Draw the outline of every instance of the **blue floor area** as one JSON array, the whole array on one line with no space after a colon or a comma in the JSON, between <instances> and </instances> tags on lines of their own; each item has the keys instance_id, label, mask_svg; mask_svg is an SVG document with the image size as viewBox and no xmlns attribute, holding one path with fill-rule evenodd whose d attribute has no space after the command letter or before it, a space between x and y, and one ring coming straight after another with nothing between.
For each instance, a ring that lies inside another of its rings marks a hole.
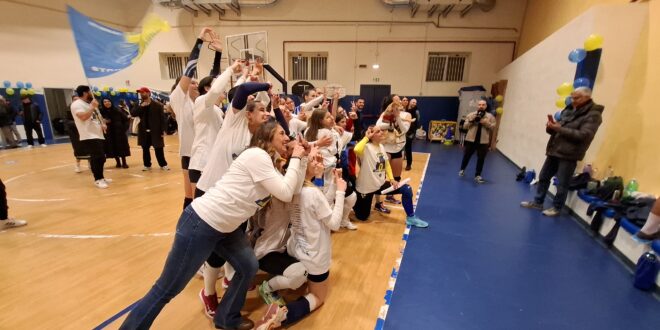
<instances>
[{"instance_id":1,"label":"blue floor area","mask_svg":"<svg viewBox=\"0 0 660 330\"><path fill-rule=\"evenodd\" d=\"M568 214L558 218L545 218L537 211L520 208L519 201L532 199L533 193L530 186L514 181L517 169L499 153L491 152L487 157L483 176L488 182L480 186L473 182L476 154L462 179L457 176L463 151L456 147L420 142L415 145L415 151L432 152L416 213L431 224L428 229L412 229L400 269L384 329L653 329L660 330L660 302L651 294L637 290L632 285L632 274L610 252L595 241Z\"/></svg>"}]
</instances>

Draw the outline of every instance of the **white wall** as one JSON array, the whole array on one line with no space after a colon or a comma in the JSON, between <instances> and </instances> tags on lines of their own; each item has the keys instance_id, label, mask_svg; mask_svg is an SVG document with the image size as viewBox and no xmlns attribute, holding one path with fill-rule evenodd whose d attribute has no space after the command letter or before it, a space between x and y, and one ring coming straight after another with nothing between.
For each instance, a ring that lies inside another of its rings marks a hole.
<instances>
[{"instance_id":1,"label":"white wall","mask_svg":"<svg viewBox=\"0 0 660 330\"><path fill-rule=\"evenodd\" d=\"M426 12L420 11L415 18L410 18L409 10L404 8L391 10L377 0L342 0L328 1L286 0L265 8L243 8L240 19L229 10L221 22L215 13L208 17L202 13L196 18L182 10L174 10L155 5L148 1L92 1L72 0L71 5L95 19L103 19L105 24L126 31L132 30L147 13L154 12L166 19L173 28L170 32L158 35L136 64L116 74L91 81L94 85L125 87L128 80L132 88L145 85L169 91L172 81L161 79L158 53L163 52L188 52L200 27L207 25L213 27L222 36L247 32L268 31L270 64L280 73L285 72L283 50L329 51L329 83L342 83L352 95L359 92L359 85L373 83L374 76L380 78L379 84L391 84L393 91L404 94L438 96L455 95L458 88L465 85L482 84L488 88L495 79L497 71L510 62L513 51L513 43L489 43L494 41L515 42L518 38L526 0L499 1L494 9L487 14L476 8L462 19L456 11L439 20L441 28L436 28L431 22L437 17L427 18ZM0 53L0 79L30 81L37 87L71 87L85 81L66 15L64 0L48 1L24 0L0 3L3 18L0 22L0 42L4 45L13 45ZM430 51L470 51L473 55L467 81L460 83L424 83L426 54ZM198 71L205 73L209 71L212 54L208 51L202 53ZM354 43L307 43L299 41L358 41ZM377 60L382 67L375 73L371 67ZM376 44L362 41L378 41L378 59L375 52ZM368 69L357 69L357 64L368 64ZM401 43L380 43L385 41L406 41Z\"/></svg>"},{"instance_id":2,"label":"white wall","mask_svg":"<svg viewBox=\"0 0 660 330\"><path fill-rule=\"evenodd\" d=\"M585 158L587 162L593 159L598 150L606 144L602 138L607 130L616 127L608 119L612 114L612 109L619 101L623 80L629 69L632 57L638 41L640 32L646 21L648 7L643 6L613 5L595 6L560 29L500 71L499 78L508 81L504 105L504 111L499 130L498 149L518 165L539 170L545 158L545 149L549 137L545 132L546 114L554 114L558 109L554 105L557 98L556 89L563 81L572 83L575 73L575 64L568 61L568 55L571 50L583 47L584 40L592 33L602 34L605 41L599 69L592 96L595 102L605 106L602 124Z\"/></svg>"}]
</instances>

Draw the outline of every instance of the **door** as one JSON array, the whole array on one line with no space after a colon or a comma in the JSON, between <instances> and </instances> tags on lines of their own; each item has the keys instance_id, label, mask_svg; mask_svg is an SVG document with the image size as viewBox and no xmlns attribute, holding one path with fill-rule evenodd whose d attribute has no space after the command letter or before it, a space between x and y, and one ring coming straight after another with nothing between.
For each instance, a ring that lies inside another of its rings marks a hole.
<instances>
[{"instance_id":1,"label":"door","mask_svg":"<svg viewBox=\"0 0 660 330\"><path fill-rule=\"evenodd\" d=\"M362 112L362 123L363 129L366 129L367 127L376 123L381 113L381 108L383 101L391 92L391 85L360 85L360 95L365 101L365 106Z\"/></svg>"}]
</instances>

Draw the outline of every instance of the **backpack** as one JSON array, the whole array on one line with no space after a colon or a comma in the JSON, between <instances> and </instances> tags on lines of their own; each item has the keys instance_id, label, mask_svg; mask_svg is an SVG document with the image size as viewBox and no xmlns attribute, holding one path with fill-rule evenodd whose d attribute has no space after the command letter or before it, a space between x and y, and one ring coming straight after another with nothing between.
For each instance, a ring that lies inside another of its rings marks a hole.
<instances>
[{"instance_id":1,"label":"backpack","mask_svg":"<svg viewBox=\"0 0 660 330\"><path fill-rule=\"evenodd\" d=\"M614 194L617 189L620 193L624 189L623 180L621 176L611 177L607 178L603 184L596 190L595 196L604 201L612 200Z\"/></svg>"},{"instance_id":2,"label":"backpack","mask_svg":"<svg viewBox=\"0 0 660 330\"><path fill-rule=\"evenodd\" d=\"M535 170L530 170L525 173L524 180L523 180L524 182L529 184L530 183L536 178L536 174Z\"/></svg>"},{"instance_id":3,"label":"backpack","mask_svg":"<svg viewBox=\"0 0 660 330\"><path fill-rule=\"evenodd\" d=\"M660 262L655 254L649 252L645 252L639 259L637 263L635 272L633 285L637 288L641 290L648 291L653 290L655 286L655 282L658 272L660 269Z\"/></svg>"}]
</instances>

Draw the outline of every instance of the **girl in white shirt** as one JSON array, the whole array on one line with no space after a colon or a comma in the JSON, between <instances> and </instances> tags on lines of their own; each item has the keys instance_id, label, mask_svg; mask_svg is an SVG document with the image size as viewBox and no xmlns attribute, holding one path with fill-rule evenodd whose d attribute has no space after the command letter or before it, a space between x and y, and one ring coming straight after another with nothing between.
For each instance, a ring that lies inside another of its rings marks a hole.
<instances>
[{"instance_id":1,"label":"girl in white shirt","mask_svg":"<svg viewBox=\"0 0 660 330\"><path fill-rule=\"evenodd\" d=\"M371 126L367 131L364 138L355 146L354 151L359 160L361 165L356 182L357 201L354 208L356 218L365 221L369 218L372 200L374 195L381 195L383 190L393 187L396 189L386 194L389 195L396 195L401 194L403 206L407 216L406 221L408 225L425 228L429 224L422 220L415 215L412 199L413 195L412 189L408 184L400 185L398 181L394 179L390 165L384 145L381 143L384 139L383 131L377 126Z\"/></svg>"},{"instance_id":2,"label":"girl in white shirt","mask_svg":"<svg viewBox=\"0 0 660 330\"><path fill-rule=\"evenodd\" d=\"M383 145L388 154L392 168L393 176L396 181L400 181L403 167L403 151L405 147L406 139L406 135L411 125L412 118L410 113L406 112L403 107L400 98L395 94L390 96L383 106L383 111L376 124L386 135ZM388 195L385 200L391 203L400 204L401 202L397 200L392 196Z\"/></svg>"},{"instance_id":3,"label":"girl in white shirt","mask_svg":"<svg viewBox=\"0 0 660 330\"><path fill-rule=\"evenodd\" d=\"M306 169L305 149L301 145L295 144L287 173L283 176L273 165L286 151L286 144L290 141L280 126L272 120L259 128L252 138L249 149L242 153L233 163L222 179L203 196L195 199L184 211L179 220L172 248L167 258L162 274L152 288L135 306L122 325L120 329L145 329L149 328L163 307L173 298L182 291L198 269L212 252L216 252L234 266L236 273L221 301L214 318L214 326L221 328L250 328L252 322L242 318L240 312L244 304L248 288L257 270L257 260L244 232L238 227L273 197L286 202L290 201L303 182Z\"/></svg>"},{"instance_id":4,"label":"girl in white shirt","mask_svg":"<svg viewBox=\"0 0 660 330\"><path fill-rule=\"evenodd\" d=\"M308 273L307 280L309 293L295 301L288 303L285 307L276 303L270 304L265 315L256 325L255 330L270 329L281 326L281 322L287 325L298 321L322 305L326 298L329 287L328 277L331 264L332 249L331 242L331 231L339 229L342 218L342 207L346 184L339 173L333 177L337 188L334 197L336 202L333 208L328 201L321 189L312 183L313 178L320 175L324 170L323 160L319 157L309 161L302 190L299 195L294 196L293 201L289 204L291 220L291 235L287 244L287 252L292 256L301 261Z\"/></svg>"},{"instance_id":5,"label":"girl in white shirt","mask_svg":"<svg viewBox=\"0 0 660 330\"><path fill-rule=\"evenodd\" d=\"M320 147L319 151L323 158L323 164L325 168L323 175L323 185L325 193L334 187L330 184L333 182L333 172L337 167L337 163L339 158L340 140L340 134L334 129L335 125L335 119L329 111L321 109L317 109L313 111L309 121L309 126L305 133L305 139L310 142L318 140L325 137L331 137L332 141L330 145L326 147ZM355 204L357 197L352 188L346 190L346 197L344 200L344 217L343 215L341 226L351 230L358 229L355 225L350 222L349 217L350 210ZM329 202L334 203L331 199Z\"/></svg>"}]
</instances>

